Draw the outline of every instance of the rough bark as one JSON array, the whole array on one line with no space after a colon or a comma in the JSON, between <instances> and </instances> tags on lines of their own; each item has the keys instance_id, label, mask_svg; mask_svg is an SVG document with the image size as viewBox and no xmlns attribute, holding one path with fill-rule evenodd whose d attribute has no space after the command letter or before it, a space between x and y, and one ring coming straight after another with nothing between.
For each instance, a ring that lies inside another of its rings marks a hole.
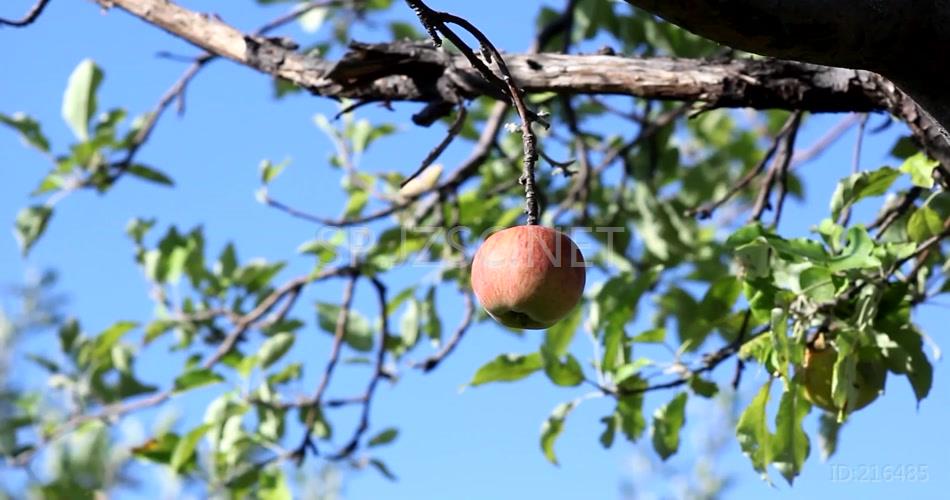
<instances>
[{"instance_id":1,"label":"rough bark","mask_svg":"<svg viewBox=\"0 0 950 500\"><path fill-rule=\"evenodd\" d=\"M887 110L905 122L930 154L950 166L950 148L942 135L942 129L889 81L871 72L773 60L745 60L721 61L630 58L604 55L508 54L505 58L518 85L531 92L549 91L572 94L627 94L646 98L693 101L712 107L739 107L791 109L819 112ZM98 0L103 7L115 6L211 53L292 82L316 94L328 97L384 101L419 101L435 106L484 95L498 97L466 60L425 43L355 44L340 61L329 61L299 53L283 39L249 36L211 16L194 12L166 0ZM705 3L700 0L667 2L682 7ZM660 10L664 2L638 2ZM751 0L729 0L744 5L758 3ZM721 6L729 3L706 0Z\"/></svg>"}]
</instances>

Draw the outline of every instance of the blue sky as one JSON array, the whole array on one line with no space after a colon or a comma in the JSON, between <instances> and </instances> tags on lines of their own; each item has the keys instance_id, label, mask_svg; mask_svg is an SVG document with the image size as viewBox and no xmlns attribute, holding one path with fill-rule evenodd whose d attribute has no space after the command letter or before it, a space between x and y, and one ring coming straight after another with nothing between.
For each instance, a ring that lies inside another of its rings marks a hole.
<instances>
[{"instance_id":1,"label":"blue sky","mask_svg":"<svg viewBox=\"0 0 950 500\"><path fill-rule=\"evenodd\" d=\"M334 114L336 103L303 95L274 101L269 78L225 61L215 61L189 87L185 117L167 114L138 158L173 175L178 186L171 190L127 178L105 197L82 192L61 202L46 234L28 258L22 260L9 230L0 239L0 284L20 283L29 272L50 268L61 271L60 290L69 295L69 312L79 317L88 332L99 331L118 319L149 320L153 311L146 283L136 265L123 227L131 217L158 217L158 233L171 223L185 229L202 224L213 257L227 241L234 241L243 260L258 256L292 261L283 278L308 270L309 262L292 251L320 228L261 206L254 198L260 160L292 158L292 167L273 185L274 194L300 207L335 217L343 202L327 160L332 146L312 122L316 113ZM555 405L580 395L576 390L557 389L539 375L519 383L459 390L480 365L502 352L533 352L541 339L536 332L516 338L487 322L472 327L457 353L432 374L424 376L404 367L398 386L383 385L374 404L373 424L400 428L399 440L379 453L400 478L394 484L372 472L347 474L347 498L618 498L624 481L641 480L634 472L638 454L652 455L648 438L636 444L618 441L610 451L599 445L600 418L612 409L608 400L588 401L572 414L557 445L560 468L546 463L538 447L539 425ZM120 12L102 13L92 2L53 2L39 22L25 30L0 29L0 69L0 113L27 112L40 120L56 151L68 146L71 134L60 116L60 101L68 74L84 58L93 58L107 73L100 95L100 110L122 105L133 115L147 111L186 66L154 55L161 51L195 55L189 46ZM715 465L735 481L727 498L802 497L889 498L901 493L915 499L939 498L950 485L947 435L943 427L950 404L950 376L938 361L933 391L918 409L906 380L890 379L886 397L853 417L844 430L839 452L827 464L819 461L816 442L803 474L791 489L774 473L775 488L760 481L732 439ZM418 106L399 103L394 114L365 106L356 116L395 123L403 133L380 143L364 157L360 167L372 171L399 170L408 174L440 136L441 128L415 129L408 117ZM431 6L461 14L485 31L502 50L521 51L529 45L537 6L556 2L504 2L505 16L497 15L498 1L434 0ZM854 130L839 145L802 169L808 191L805 203L792 205L781 230L802 235L823 217L836 180L849 172ZM22 146L14 133L0 129L0 225L11 228L17 210L31 202L27 196L48 168L48 160ZM250 2L191 1L185 4L199 10L215 9L226 21L249 31L280 11L253 7ZM684 452L669 461L688 470L707 423L718 419L714 406L691 399ZM310 391L328 349L325 336L310 329L289 359L307 361L308 375L293 391ZM860 472L925 465L930 473L928 481L834 481L833 472ZM154 382L171 376L166 367L182 361L156 344L142 357L143 377ZM200 419L204 402L222 388L213 387L173 402L185 426ZM885 162L897 130L866 139L863 166L872 169ZM922 307L915 319L941 344L947 307ZM297 312L309 321L314 300L338 300L341 284L333 281L309 290ZM358 368L341 370L330 396L360 392L367 374ZM438 297L446 331L459 320L458 299L447 293ZM809 144L841 116L814 119L798 143ZM744 378L739 401L746 402L766 377L753 367ZM362 284L355 305L371 317L376 310L370 288ZM443 157L449 168L465 156L467 145L455 146ZM388 284L394 292L418 277L404 273ZM355 35L364 41L384 40L386 33L358 30ZM23 350L41 351L50 337L27 340ZM650 395L647 408L666 402L672 392ZM715 374L720 381L732 375L729 362ZM144 414L145 427L167 408ZM575 353L589 356L589 347L579 339ZM671 492L655 482L648 487L667 497ZM409 20L408 10L399 6L393 15ZM6 3L0 16L22 10ZM344 431L348 412L336 418ZM814 413L808 420L809 430L817 427ZM24 367L23 379L39 374ZM123 432L134 436L134 426L124 426Z\"/></svg>"}]
</instances>

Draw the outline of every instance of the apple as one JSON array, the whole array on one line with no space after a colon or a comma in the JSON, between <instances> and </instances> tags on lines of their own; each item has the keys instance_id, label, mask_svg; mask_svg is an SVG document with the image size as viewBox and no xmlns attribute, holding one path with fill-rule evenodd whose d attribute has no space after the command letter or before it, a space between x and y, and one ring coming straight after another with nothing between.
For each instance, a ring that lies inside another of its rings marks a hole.
<instances>
[{"instance_id":1,"label":"apple","mask_svg":"<svg viewBox=\"0 0 950 500\"><path fill-rule=\"evenodd\" d=\"M478 301L491 317L505 326L522 329L544 329L553 325L571 311L581 298L586 280L585 261L576 244L566 235L554 229L535 225L511 227L491 235L476 252L472 265L471 282Z\"/></svg>"},{"instance_id":2,"label":"apple","mask_svg":"<svg viewBox=\"0 0 950 500\"><path fill-rule=\"evenodd\" d=\"M832 389L834 366L838 356L837 350L831 344L826 344L823 349L809 346L805 353L802 378L806 389L805 394L806 398L813 404L828 411L838 413L841 409L835 405ZM865 407L875 400L884 388L886 376L886 369L881 365L866 361L858 361L853 382L856 393L855 401L848 401L845 410L849 413Z\"/></svg>"}]
</instances>

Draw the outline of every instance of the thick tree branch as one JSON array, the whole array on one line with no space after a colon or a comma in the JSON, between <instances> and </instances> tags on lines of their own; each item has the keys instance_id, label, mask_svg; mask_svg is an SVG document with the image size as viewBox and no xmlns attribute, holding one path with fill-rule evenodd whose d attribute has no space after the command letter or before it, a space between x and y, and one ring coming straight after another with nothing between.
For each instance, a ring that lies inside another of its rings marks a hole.
<instances>
[{"instance_id":1,"label":"thick tree branch","mask_svg":"<svg viewBox=\"0 0 950 500\"><path fill-rule=\"evenodd\" d=\"M529 92L550 91L572 94L624 94L653 99L696 101L711 107L733 107L772 108L818 112L865 112L886 110L905 121L931 156L950 166L950 147L941 127L889 81L869 72L771 60L760 61L740 60L725 63L697 60L643 59L601 55L515 54L504 56L516 85ZM455 103L460 99L485 95L502 97L463 56L454 56L425 44L401 42L381 45L354 44L341 61L331 62L297 53L285 43L260 36L247 36L216 18L185 9L167 0L110 0L104 4L113 5L213 53L292 82L316 94L336 98ZM643 2L654 11L661 2ZM684 1L668 2L683 7Z\"/></svg>"},{"instance_id":2,"label":"thick tree branch","mask_svg":"<svg viewBox=\"0 0 950 500\"><path fill-rule=\"evenodd\" d=\"M891 92L885 81L870 73L777 61L757 61L743 60L723 63L698 60L643 59L601 55L511 54L506 59L514 80L528 92L549 91L592 94L626 94L647 98L698 101L714 106L795 109L814 112L871 111L887 109L886 94ZM189 11L169 2L157 0L113 0L113 4L202 48L267 73L287 79L318 94L328 97L432 102L440 97L455 98L449 87L455 86L463 97L476 97L489 92L477 71L461 56L454 56L425 44L403 42L373 45L356 43L342 60L333 62L305 56L264 38L246 37L235 29L212 17Z\"/></svg>"}]
</instances>

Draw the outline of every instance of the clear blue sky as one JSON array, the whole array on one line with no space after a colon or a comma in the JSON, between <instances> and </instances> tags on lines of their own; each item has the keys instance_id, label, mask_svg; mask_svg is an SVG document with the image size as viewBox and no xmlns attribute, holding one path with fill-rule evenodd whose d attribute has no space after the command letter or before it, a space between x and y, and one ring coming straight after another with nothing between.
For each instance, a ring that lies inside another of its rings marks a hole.
<instances>
[{"instance_id":1,"label":"clear blue sky","mask_svg":"<svg viewBox=\"0 0 950 500\"><path fill-rule=\"evenodd\" d=\"M228 241L235 241L242 258L291 259L284 277L308 270L308 260L293 256L293 250L320 229L261 206L254 200L259 160L293 158L292 168L274 185L275 193L303 208L336 216L343 202L326 160L332 146L312 123L315 113L335 113L334 102L305 96L273 101L270 79L232 63L217 60L189 87L186 116L166 115L139 159L172 174L178 185L172 190L127 179L105 197L83 192L61 203L48 231L27 260L21 258L9 230L0 241L0 284L20 283L30 271L52 268L61 272L60 290L70 295L69 312L79 317L87 331L96 332L117 319L148 320L153 314L146 283L133 261L123 227L132 216L159 217L159 228L203 225L212 256ZM486 322L471 329L457 353L428 377L403 367L400 384L381 388L374 406L374 425L400 427L399 440L379 454L400 478L393 484L372 471L346 475L346 498L545 498L549 499L618 498L624 481L638 480L633 467L637 453L652 456L648 437L636 445L619 441L607 452L599 445L600 418L612 408L607 400L587 402L572 414L557 445L561 467L549 465L538 450L539 425L555 405L579 395L576 391L555 388L540 376L512 385L494 385L458 392L479 366L499 353L535 351L540 337L536 333L517 338ZM133 115L147 111L184 68L184 64L154 57L159 50L193 55L196 51L161 31L115 11L103 14L92 2L53 2L39 22L26 30L0 29L0 113L28 112L41 121L56 150L63 150L72 136L60 117L60 100L68 73L82 58L93 58L106 72L99 109L123 106ZM715 465L735 481L726 498L889 498L901 494L913 499L947 498L950 440L944 427L950 405L950 375L938 361L933 391L918 411L907 381L891 378L886 397L853 417L843 432L839 453L827 463L819 461L816 442L803 474L792 490L773 472L774 488L759 480L733 439ZM521 51L529 45L537 6L561 2L504 2L505 15L498 15L499 1L432 0L431 5L463 15L487 33L503 51ZM48 167L46 159L22 146L12 130L0 129L0 225L8 227ZM357 116L393 122L405 133L382 143L363 159L361 169L409 171L439 138L440 130L415 129L408 117L418 106L400 104L394 114L364 107ZM792 205L782 230L801 235L824 216L835 181L849 171L853 132L837 147L805 168L807 203ZM871 468L928 465L927 482L833 482L832 467ZM200 10L215 9L227 21L248 31L280 11L259 9L246 0L239 2L190 1L184 4ZM326 337L311 329L298 343L291 360L305 360L309 375L292 391L310 392L327 350ZM695 456L695 439L716 416L710 406L691 398L685 448L671 463L686 470ZM147 381L167 380L182 361L157 344L145 354L140 366ZM186 425L200 419L204 401L224 388L215 386L174 402ZM896 131L866 139L863 167L872 168L884 163ZM926 306L914 318L940 343L944 343L946 307ZM309 292L296 311L310 320L313 300L338 300L340 283L326 283ZM365 371L340 371L332 395L350 395L363 387ZM841 116L814 119L799 143L808 145ZM440 296L445 329L451 330L459 317L457 298ZM745 403L765 377L755 368L747 370L740 396ZM357 296L356 306L372 316L376 307L366 285ZM450 167L466 155L466 147L453 147L444 158ZM5 2L0 15L13 16L30 1ZM384 40L386 33L357 30L356 35L363 41ZM24 350L43 350L50 337L28 340ZM648 413L671 394L652 394L647 400ZM649 484L662 497L673 493L663 485ZM731 376L730 363L716 374L720 381ZM589 356L589 348L579 341L576 353ZM409 20L408 10L400 6L395 14ZM40 374L24 367L24 380ZM810 430L817 426L814 413L807 421ZM409 282L390 281L393 291ZM338 417L343 432L347 414ZM146 427L156 412L145 414Z\"/></svg>"}]
</instances>

